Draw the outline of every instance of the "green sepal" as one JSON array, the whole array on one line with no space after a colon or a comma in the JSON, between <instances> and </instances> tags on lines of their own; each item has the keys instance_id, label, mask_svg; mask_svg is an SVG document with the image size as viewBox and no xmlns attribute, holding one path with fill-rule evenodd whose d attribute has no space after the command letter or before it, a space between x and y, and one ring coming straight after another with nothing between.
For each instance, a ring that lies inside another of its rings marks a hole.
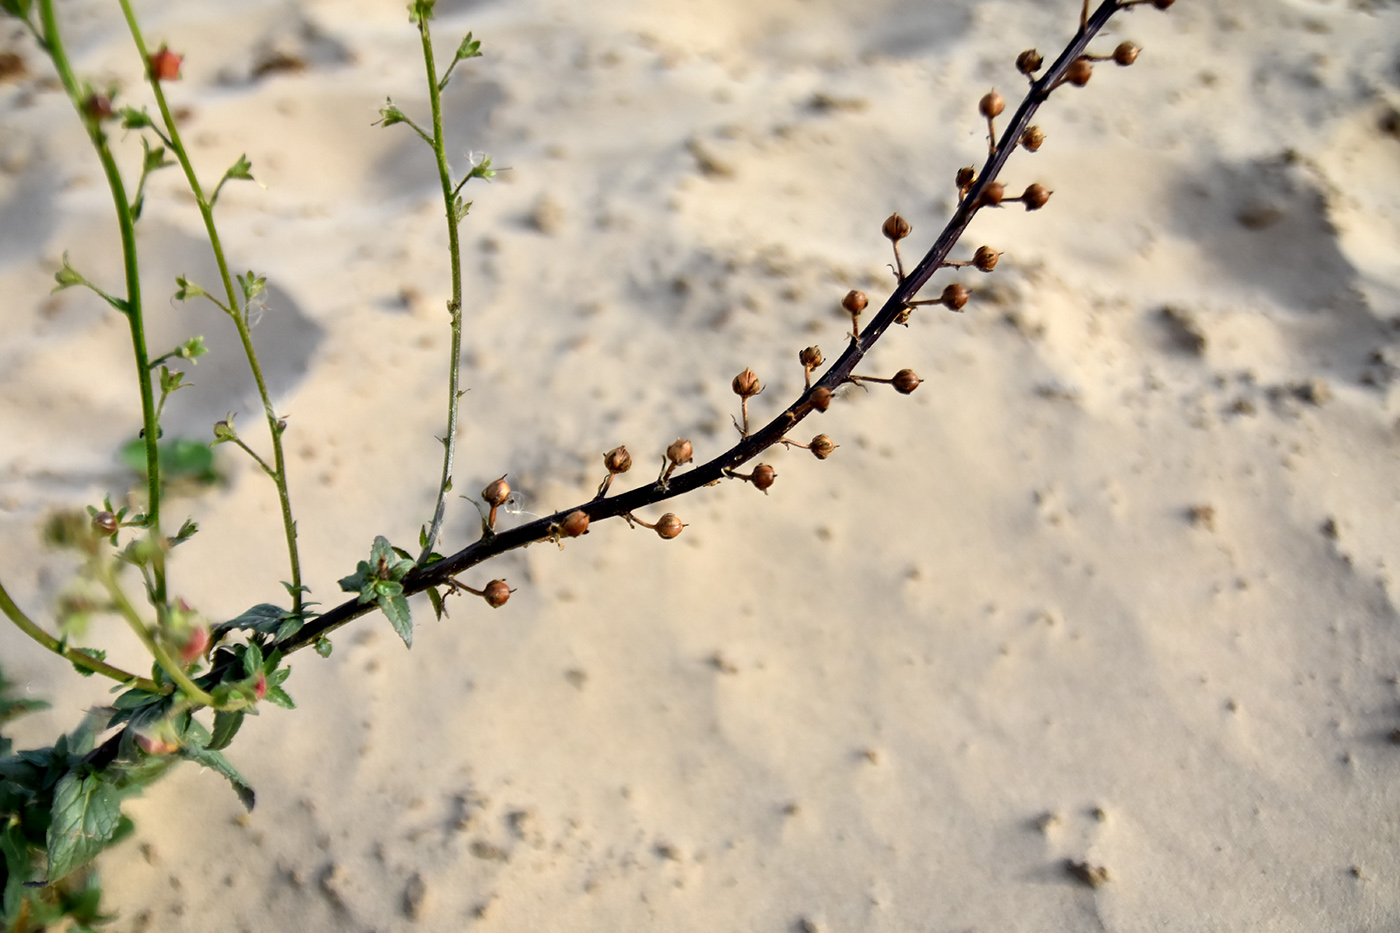
<instances>
[{"instance_id":1,"label":"green sepal","mask_svg":"<svg viewBox=\"0 0 1400 933\"><path fill-rule=\"evenodd\" d=\"M201 296L207 296L208 292L201 287L189 281L183 276L176 277L177 291L174 296L175 300L182 301Z\"/></svg>"},{"instance_id":2,"label":"green sepal","mask_svg":"<svg viewBox=\"0 0 1400 933\"><path fill-rule=\"evenodd\" d=\"M199 531L199 525L192 519L186 519L179 530L176 535L168 537L168 542L171 548L188 540Z\"/></svg>"},{"instance_id":3,"label":"green sepal","mask_svg":"<svg viewBox=\"0 0 1400 933\"><path fill-rule=\"evenodd\" d=\"M121 127L126 130L147 128L153 125L152 119L144 109L138 109L129 106L121 108L118 112L121 118Z\"/></svg>"},{"instance_id":4,"label":"green sepal","mask_svg":"<svg viewBox=\"0 0 1400 933\"><path fill-rule=\"evenodd\" d=\"M244 296L245 304L263 293L266 289L266 276L257 276L250 270L246 274L237 276L237 280Z\"/></svg>"},{"instance_id":5,"label":"green sepal","mask_svg":"<svg viewBox=\"0 0 1400 933\"><path fill-rule=\"evenodd\" d=\"M416 24L433 17L433 9L435 4L435 0L414 0L408 4L409 22Z\"/></svg>"}]
</instances>

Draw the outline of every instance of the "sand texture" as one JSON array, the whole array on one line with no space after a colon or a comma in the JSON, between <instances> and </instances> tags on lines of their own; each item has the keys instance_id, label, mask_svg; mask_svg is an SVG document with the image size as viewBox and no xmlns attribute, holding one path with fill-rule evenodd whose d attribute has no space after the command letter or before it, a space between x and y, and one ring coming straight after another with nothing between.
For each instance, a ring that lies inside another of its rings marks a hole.
<instances>
[{"instance_id":1,"label":"sand texture","mask_svg":"<svg viewBox=\"0 0 1400 933\"><path fill-rule=\"evenodd\" d=\"M1400 6L1387 0L1184 0L1121 15L1096 49L1130 37L1145 49L1133 68L1099 64L1087 88L1057 90L1040 118L1046 146L1011 158L1004 180L1055 189L1045 210L983 212L956 257L985 242L1005 251L995 273L941 271L975 290L964 314L921 308L859 367L873 376L911 367L927 381L912 395L850 387L798 436L824 431L842 446L827 460L776 448L771 495L732 481L669 505L690 525L673 542L610 520L577 541L528 547L463 577L472 586L503 576L518 591L500 611L460 597L440 622L422 601L411 652L378 614L337 633L331 659L296 655L287 688L301 708L250 719L229 753L260 794L250 816L218 776L187 765L129 807L139 832L101 863L118 931L326 931L1367 931L1400 929L1400 582ZM992 86L1019 100L1018 51L1055 52L1076 28L1074 0L442 1L435 29L444 56L471 29L487 54L459 68L446 96L454 165L486 151L507 173L467 188L465 388L457 491L470 494L505 472L524 497L506 525L587 500L603 477L602 452L625 443L638 462L620 489L650 481L670 440L689 436L703 461L734 442L732 376L749 365L767 385L751 409L766 421L802 390L797 350L815 343L834 359L849 325L836 303L852 287L882 302L893 282L880 222L897 209L914 224L906 255L920 255L955 204L954 171L987 153L976 100ZM423 116L423 64L401 3L358 0L139 3L149 37L185 52L184 80L169 86L201 174L211 179L245 151L259 183L228 187L219 214L233 266L267 275L271 293L255 332L283 415L306 578L324 605L378 534L409 547L432 510L445 414L447 256L432 154L407 128L372 126L386 97ZM115 453L140 427L124 320L88 292L48 293L63 252L95 281L121 281L113 218L97 161L34 44L11 25L0 40L28 69L0 81L0 575L27 610L45 620L74 565L38 543L45 515L137 488ZM170 403L166 433L204 438L229 410L259 449L267 446L232 328L214 308L170 301L175 275L214 279L198 216L175 171L154 178L140 232L155 350L202 333L214 349ZM201 524L172 567L175 591L214 621L284 597L286 563L274 489L252 462L223 447L220 487L171 499L166 511ZM19 744L47 744L108 692L3 626L3 671L54 706L13 729ZM60 3L76 69L147 99L115 4ZM142 665L140 648L110 619L88 633L119 663ZM453 498L444 544L461 548L480 531L473 505Z\"/></svg>"}]
</instances>

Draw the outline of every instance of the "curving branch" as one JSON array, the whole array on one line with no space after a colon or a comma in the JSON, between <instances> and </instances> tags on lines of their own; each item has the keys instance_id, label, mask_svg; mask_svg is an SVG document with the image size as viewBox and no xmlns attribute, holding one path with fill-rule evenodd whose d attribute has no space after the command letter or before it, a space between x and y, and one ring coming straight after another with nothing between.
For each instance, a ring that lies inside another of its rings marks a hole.
<instances>
[{"instance_id":1,"label":"curving branch","mask_svg":"<svg viewBox=\"0 0 1400 933\"><path fill-rule=\"evenodd\" d=\"M1034 115L1053 92L1067 83L1082 87L1092 70L1091 62L1110 59L1127 65L1137 53L1090 57L1086 48L1116 13L1146 3L1165 10L1174 0L1106 0L1090 15L1084 15L1081 28L1045 72L1030 87L998 139L989 146L990 152L980 172L970 179L959 178L960 200L951 218L922 259L900 281L882 307L829 369L776 417L716 457L687 471L607 499L601 494L589 501L499 533L488 527L480 539L440 561L413 568L400 581L406 596L438 586L454 586L453 576L506 552L537 542L578 534L591 522L622 516L631 521L632 511L674 498L728 478L750 479L731 472L784 439L790 430L816 411L825 410L829 393L852 379L854 369L892 324L906 320L912 306L935 302L916 298L936 271L951 264L947 258L981 207L1018 199L1004 198L997 176L1030 127ZM298 651L350 621L377 608L376 603L350 599L305 624L297 633L271 646L284 652ZM981 109L990 126L1003 105L998 94L984 98ZM976 266L988 272L995 263L995 251L984 258L980 250ZM1021 69L1028 74L1039 70L1039 56L1028 52L1017 65L1032 55L1036 64ZM887 222L886 233L897 245L902 232ZM958 308L967 299L963 290L960 301L944 302ZM574 516L582 512L588 523Z\"/></svg>"}]
</instances>

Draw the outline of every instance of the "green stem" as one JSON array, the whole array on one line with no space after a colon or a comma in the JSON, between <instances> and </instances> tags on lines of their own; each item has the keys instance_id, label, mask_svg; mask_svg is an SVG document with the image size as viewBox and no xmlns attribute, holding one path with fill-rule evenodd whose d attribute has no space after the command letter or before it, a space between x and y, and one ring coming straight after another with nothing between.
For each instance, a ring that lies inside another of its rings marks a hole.
<instances>
[{"instance_id":1,"label":"green stem","mask_svg":"<svg viewBox=\"0 0 1400 933\"><path fill-rule=\"evenodd\" d=\"M434 514L418 564L422 564L435 549L444 519L447 496L451 489L456 449L457 426L460 403L459 376L462 336L462 281L459 234L453 184L446 154L443 127L440 86L436 73L427 15L418 18L433 121L433 136L431 140L438 167L447 221L451 267L452 297L448 307L451 318L451 335L447 431L443 441L445 451L441 480Z\"/></svg>"},{"instance_id":2,"label":"green stem","mask_svg":"<svg viewBox=\"0 0 1400 933\"><path fill-rule=\"evenodd\" d=\"M238 312L238 298L214 219L211 201L206 197L187 153L160 83L150 71L148 50L129 0L119 0L168 134L167 145L175 154L197 203L218 268L228 303L226 311L236 328L263 406L271 437L274 469L267 471L277 487L290 565L293 613L300 613L303 607L302 580L296 529L287 480L286 463L281 435L284 428L273 406L252 339L246 315Z\"/></svg>"},{"instance_id":3,"label":"green stem","mask_svg":"<svg viewBox=\"0 0 1400 933\"><path fill-rule=\"evenodd\" d=\"M79 667L108 677L121 683L155 693L168 692L154 682L110 665L82 651L67 645L52 636L25 615L0 582L0 610L24 633L47 650L59 655Z\"/></svg>"},{"instance_id":4,"label":"green stem","mask_svg":"<svg viewBox=\"0 0 1400 933\"><path fill-rule=\"evenodd\" d=\"M102 565L97 572L100 581L111 597L118 611L154 658L159 666L184 693L189 700L204 706L216 706L214 698L197 686L152 634L149 627L143 621L108 567Z\"/></svg>"},{"instance_id":5,"label":"green stem","mask_svg":"<svg viewBox=\"0 0 1400 933\"><path fill-rule=\"evenodd\" d=\"M145 524L153 546L154 598L157 607L163 606L166 599L165 561L165 542L161 533L159 516L161 487L157 442L159 435L157 415L144 326L135 235L135 222L122 179L99 123L85 112L83 90L72 72L57 24L53 0L40 0L40 13L44 31L44 42L61 82L79 114L100 160L114 203L122 246L126 291L126 310L140 388L143 418L143 434L147 459L148 497Z\"/></svg>"}]
</instances>

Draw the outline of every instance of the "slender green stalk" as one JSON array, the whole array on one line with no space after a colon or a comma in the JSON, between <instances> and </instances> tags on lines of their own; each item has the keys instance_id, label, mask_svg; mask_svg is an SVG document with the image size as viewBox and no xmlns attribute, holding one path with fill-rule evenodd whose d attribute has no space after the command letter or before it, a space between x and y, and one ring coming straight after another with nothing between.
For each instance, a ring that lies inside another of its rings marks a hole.
<instances>
[{"instance_id":1,"label":"slender green stalk","mask_svg":"<svg viewBox=\"0 0 1400 933\"><path fill-rule=\"evenodd\" d=\"M178 663L155 638L132 604L108 567L103 566L98 569L98 578L113 600L119 613L128 624L162 669L181 689L189 700L203 706L215 706L216 702L213 697L194 684Z\"/></svg>"},{"instance_id":2,"label":"slender green stalk","mask_svg":"<svg viewBox=\"0 0 1400 933\"><path fill-rule=\"evenodd\" d=\"M0 610L23 632L40 645L83 669L106 676L121 683L155 693L168 692L149 679L143 678L113 666L80 650L67 645L46 632L20 609L0 582Z\"/></svg>"},{"instance_id":3,"label":"slender green stalk","mask_svg":"<svg viewBox=\"0 0 1400 933\"><path fill-rule=\"evenodd\" d=\"M165 555L167 547L161 532L159 516L161 487L157 442L159 434L152 376L148 359L135 237L135 220L121 177L98 120L85 111L84 91L74 75L66 56L54 9L54 0L40 0L39 5L46 49L65 89L89 134L102 166L114 203L121 239L126 287L125 314L128 320L140 391L143 417L143 434L147 461L148 495L145 524L152 543L153 599L158 611L162 613L166 600Z\"/></svg>"},{"instance_id":4,"label":"slender green stalk","mask_svg":"<svg viewBox=\"0 0 1400 933\"><path fill-rule=\"evenodd\" d=\"M462 306L463 292L458 224L460 220L455 205L456 197L445 149L441 101L441 86L436 72L427 14L417 17L426 69L433 124L432 145L435 155L443 194L448 233L451 268L452 294L448 307L451 318L451 341L448 380L448 414L446 434L442 439L444 450L443 470L433 518L418 563L423 563L436 546L445 514L446 498L451 489L456 449L457 426L460 405L459 374L462 337Z\"/></svg>"},{"instance_id":5,"label":"slender green stalk","mask_svg":"<svg viewBox=\"0 0 1400 933\"><path fill-rule=\"evenodd\" d=\"M285 427L274 409L253 343L246 313L239 313L240 304L214 219L212 200L206 196L188 156L160 82L150 70L148 49L129 0L120 0L121 7L138 51L167 133L164 139L180 164L199 209L219 272L227 300L224 309L235 325L263 406L271 437L274 468L268 471L277 488L290 564L293 613L300 613L303 607L302 582L296 527L287 480L286 462L281 436Z\"/></svg>"}]
</instances>

